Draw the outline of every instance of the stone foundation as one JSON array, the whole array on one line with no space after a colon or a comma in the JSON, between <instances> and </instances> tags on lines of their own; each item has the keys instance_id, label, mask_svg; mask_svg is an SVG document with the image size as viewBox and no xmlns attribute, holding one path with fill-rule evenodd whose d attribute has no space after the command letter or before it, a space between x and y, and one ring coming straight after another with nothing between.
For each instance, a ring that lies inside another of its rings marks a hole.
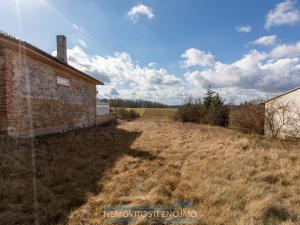
<instances>
[{"instance_id":1,"label":"stone foundation","mask_svg":"<svg viewBox=\"0 0 300 225\"><path fill-rule=\"evenodd\" d=\"M46 134L65 131L77 128L92 126L95 124L95 106L86 104L81 105L77 104L64 103L58 100L27 97L20 97L15 99L18 103L10 113L8 121L9 125L7 129L8 134L12 136L26 137Z\"/></svg>"}]
</instances>

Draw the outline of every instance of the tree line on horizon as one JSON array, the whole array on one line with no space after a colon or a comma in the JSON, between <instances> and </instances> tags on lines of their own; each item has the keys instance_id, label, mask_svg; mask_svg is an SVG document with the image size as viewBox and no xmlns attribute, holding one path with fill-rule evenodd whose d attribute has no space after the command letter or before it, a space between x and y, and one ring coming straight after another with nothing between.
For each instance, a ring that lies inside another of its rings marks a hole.
<instances>
[{"instance_id":1,"label":"tree line on horizon","mask_svg":"<svg viewBox=\"0 0 300 225\"><path fill-rule=\"evenodd\" d=\"M102 102L109 103L111 107L128 108L167 108L171 106L165 105L165 104L153 101L143 100L139 99L135 100L127 99L101 99L100 102Z\"/></svg>"}]
</instances>

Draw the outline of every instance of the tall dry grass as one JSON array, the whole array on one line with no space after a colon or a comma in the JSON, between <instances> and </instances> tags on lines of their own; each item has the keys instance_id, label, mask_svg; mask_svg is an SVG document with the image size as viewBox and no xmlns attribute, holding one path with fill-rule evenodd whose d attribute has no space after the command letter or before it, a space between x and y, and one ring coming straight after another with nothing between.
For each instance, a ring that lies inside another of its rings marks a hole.
<instances>
[{"instance_id":1,"label":"tall dry grass","mask_svg":"<svg viewBox=\"0 0 300 225\"><path fill-rule=\"evenodd\" d=\"M188 123L179 123L168 120L152 120L140 119L131 122L123 123L115 127L99 128L43 138L37 142L38 188L38 203L40 224L97 225L108 224L102 214L104 208L118 206L122 207L167 205L179 199L186 199L193 203L198 214L195 224L219 225L223 224L234 225L250 225L273 224L296 225L300 223L300 143L266 139L222 128ZM6 156L1 166L1 174L6 175L1 178L0 213L0 224L33 224L32 211L31 170L27 142L19 142L0 153ZM138 222L133 219L124 224L153 224L152 220ZM154 224L171 224L162 220Z\"/></svg>"},{"instance_id":2,"label":"tall dry grass","mask_svg":"<svg viewBox=\"0 0 300 225\"><path fill-rule=\"evenodd\" d=\"M30 225L37 224L41 225L56 224L65 224L68 220L69 214L76 209L85 203L89 197L101 191L102 185L101 181L105 170L113 166L116 160L124 154L129 154L130 146L134 140L141 134L135 131L129 132L121 129L117 129L115 125L105 127L99 127L83 129L62 134L56 134L29 140L18 140L3 136L0 140L0 154L1 158L0 171L0 225ZM36 199L34 199L34 177L36 180ZM36 171L34 174L32 157L34 160Z\"/></svg>"},{"instance_id":3,"label":"tall dry grass","mask_svg":"<svg viewBox=\"0 0 300 225\"><path fill-rule=\"evenodd\" d=\"M242 134L228 129L201 125L176 123L169 121L140 120L121 125L120 128L130 131L138 131L143 133L132 145L132 155L125 155L116 162L115 166L106 171L102 184L103 188L100 194L94 196L83 206L71 214L69 225L75 225L84 217L84 224L106 224L101 212L106 207L114 206L129 207L145 205L152 207L159 205L167 205L179 199L186 199L194 203L198 214L196 224L208 224L215 225L228 224L232 225L285 224L299 224L300 207L300 163L299 144L295 142L273 141L249 135ZM127 224L150 224L154 221L149 220L142 222L132 220ZM144 157L135 158L135 152L141 151L149 153ZM156 224L169 224L166 222L160 222Z\"/></svg>"}]
</instances>

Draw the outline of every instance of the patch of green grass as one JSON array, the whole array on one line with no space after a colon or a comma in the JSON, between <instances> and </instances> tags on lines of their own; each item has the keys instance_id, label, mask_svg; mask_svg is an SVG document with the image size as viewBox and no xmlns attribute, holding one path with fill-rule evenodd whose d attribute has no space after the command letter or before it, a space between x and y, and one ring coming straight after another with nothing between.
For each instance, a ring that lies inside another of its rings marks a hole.
<instances>
[{"instance_id":1,"label":"patch of green grass","mask_svg":"<svg viewBox=\"0 0 300 225\"><path fill-rule=\"evenodd\" d=\"M140 117L143 117L145 113L145 108L125 108L128 110L132 110L136 112L138 114L139 114Z\"/></svg>"},{"instance_id":2,"label":"patch of green grass","mask_svg":"<svg viewBox=\"0 0 300 225\"><path fill-rule=\"evenodd\" d=\"M139 114L140 117L146 117L144 118L155 117L167 117L172 118L176 112L178 110L175 108L125 108L128 110L132 110ZM115 110L115 108L112 108L112 112L116 111Z\"/></svg>"},{"instance_id":3,"label":"patch of green grass","mask_svg":"<svg viewBox=\"0 0 300 225\"><path fill-rule=\"evenodd\" d=\"M173 117L177 110L176 108L147 108L145 111L144 117L169 117L169 118Z\"/></svg>"}]
</instances>

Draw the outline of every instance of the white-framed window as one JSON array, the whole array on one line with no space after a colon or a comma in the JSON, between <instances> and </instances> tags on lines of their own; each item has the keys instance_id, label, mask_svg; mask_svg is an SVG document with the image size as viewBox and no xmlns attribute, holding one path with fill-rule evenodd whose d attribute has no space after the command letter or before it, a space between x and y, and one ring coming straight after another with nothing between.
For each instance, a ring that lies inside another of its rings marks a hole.
<instances>
[{"instance_id":1,"label":"white-framed window","mask_svg":"<svg viewBox=\"0 0 300 225\"><path fill-rule=\"evenodd\" d=\"M69 88L70 84L70 80L64 78L59 76L57 76L57 84L63 85L64 86L68 86Z\"/></svg>"}]
</instances>

